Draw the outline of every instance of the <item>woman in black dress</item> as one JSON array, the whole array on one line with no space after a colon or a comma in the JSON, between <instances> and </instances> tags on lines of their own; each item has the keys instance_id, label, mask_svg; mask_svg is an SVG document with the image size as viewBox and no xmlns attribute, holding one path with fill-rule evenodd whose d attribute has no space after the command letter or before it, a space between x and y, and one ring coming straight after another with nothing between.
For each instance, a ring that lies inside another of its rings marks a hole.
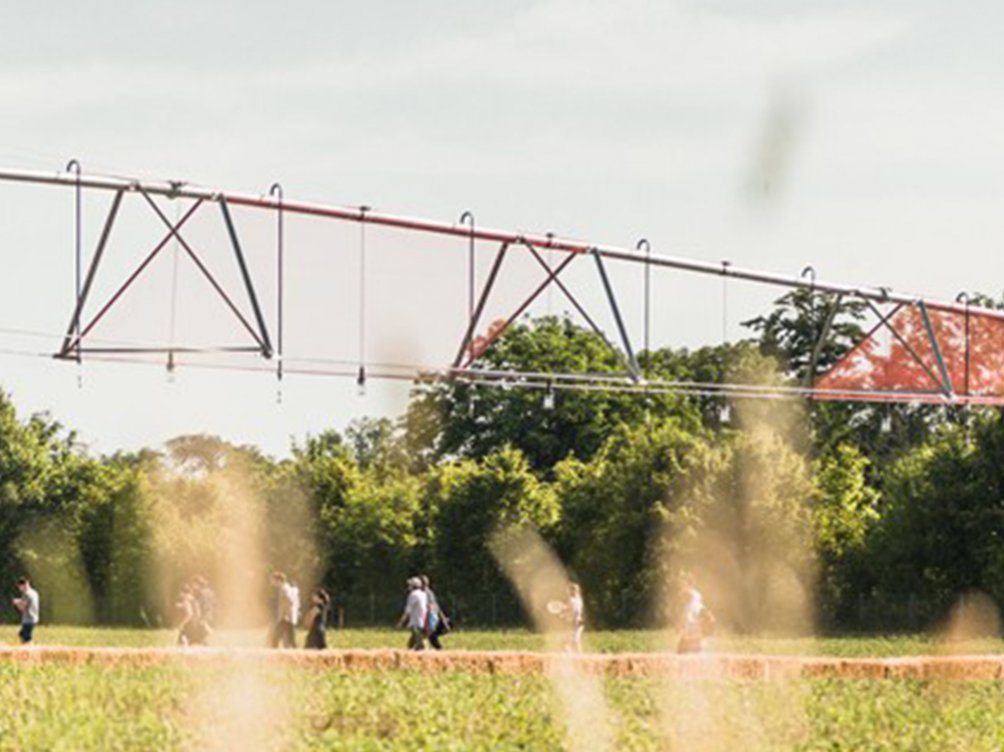
<instances>
[{"instance_id":1,"label":"woman in black dress","mask_svg":"<svg viewBox=\"0 0 1004 752\"><path fill-rule=\"evenodd\" d=\"M308 631L305 642L304 647L308 649L326 649L327 645L326 638L326 628L330 606L330 597L325 590L319 589L313 594L311 607L307 617Z\"/></svg>"}]
</instances>

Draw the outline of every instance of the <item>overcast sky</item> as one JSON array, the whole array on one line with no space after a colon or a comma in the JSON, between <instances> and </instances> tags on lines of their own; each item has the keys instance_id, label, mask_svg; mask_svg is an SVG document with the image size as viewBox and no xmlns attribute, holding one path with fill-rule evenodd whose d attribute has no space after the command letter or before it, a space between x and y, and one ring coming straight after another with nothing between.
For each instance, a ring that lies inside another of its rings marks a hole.
<instances>
[{"instance_id":1,"label":"overcast sky","mask_svg":"<svg viewBox=\"0 0 1004 752\"><path fill-rule=\"evenodd\" d=\"M811 263L826 281L881 286L952 300L964 288L999 295L1004 282L1004 100L1003 9L997 3L605 0L601 1L297 3L223 2L123 3L5 3L0 10L0 167L56 171L76 157L88 172L181 180L239 192L262 193L279 179L288 197L451 221L470 208L481 225L569 236L631 247L644 235L658 252L793 274ZM83 369L44 358L0 354L0 382L24 411L48 410L100 453L158 444L178 433L206 431L283 456L294 438L368 414L394 415L403 408L406 388L373 383L361 397L351 379L289 378L279 404L274 377L181 370L170 380L163 368L86 364ZM370 333L365 357L441 363L455 350L466 304L463 244L375 237L368 238ZM54 333L64 330L72 308L72 194L64 189L0 184L0 349L52 351L54 342L12 335L14 329ZM322 228L290 227L291 341L305 355L358 358L358 228ZM698 345L722 338L722 283L669 273L655 282L653 345ZM273 310L269 219L241 218L267 310ZM125 218L114 249L123 271L130 253L145 254L160 237L138 214ZM740 320L759 311L778 291L730 287L726 337L741 336ZM633 334L640 338L639 270L616 271ZM92 249L109 198L87 199L85 245ZM210 315L194 289L181 288L179 307L202 319ZM571 278L590 305L601 305L595 281L584 269ZM537 283L528 266L516 269L501 298ZM137 337L149 323L139 302L122 320ZM488 248L479 250L481 275L491 259Z\"/></svg>"}]
</instances>

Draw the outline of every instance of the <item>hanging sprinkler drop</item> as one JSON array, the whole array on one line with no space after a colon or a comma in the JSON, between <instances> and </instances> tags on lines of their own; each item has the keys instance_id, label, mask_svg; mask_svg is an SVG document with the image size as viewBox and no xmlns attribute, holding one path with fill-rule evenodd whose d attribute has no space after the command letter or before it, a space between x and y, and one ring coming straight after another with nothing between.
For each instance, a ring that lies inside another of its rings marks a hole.
<instances>
[{"instance_id":1,"label":"hanging sprinkler drop","mask_svg":"<svg viewBox=\"0 0 1004 752\"><path fill-rule=\"evenodd\" d=\"M722 426L728 425L731 423L732 415L731 407L728 402L724 402L719 409L719 421Z\"/></svg>"},{"instance_id":2,"label":"hanging sprinkler drop","mask_svg":"<svg viewBox=\"0 0 1004 752\"><path fill-rule=\"evenodd\" d=\"M543 399L542 406L544 410L553 411L555 407L555 393L553 384L549 382L546 389Z\"/></svg>"}]
</instances>

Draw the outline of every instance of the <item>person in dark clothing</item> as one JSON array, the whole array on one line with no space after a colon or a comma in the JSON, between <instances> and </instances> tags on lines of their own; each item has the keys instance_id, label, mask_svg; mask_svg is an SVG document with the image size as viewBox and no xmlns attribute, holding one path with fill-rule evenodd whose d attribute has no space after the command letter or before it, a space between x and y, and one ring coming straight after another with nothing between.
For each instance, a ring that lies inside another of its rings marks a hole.
<instances>
[{"instance_id":1,"label":"person in dark clothing","mask_svg":"<svg viewBox=\"0 0 1004 752\"><path fill-rule=\"evenodd\" d=\"M306 619L308 631L304 645L306 649L327 649L326 634L326 626L329 618L330 602L330 597L324 589L317 589L312 598L312 603Z\"/></svg>"}]
</instances>

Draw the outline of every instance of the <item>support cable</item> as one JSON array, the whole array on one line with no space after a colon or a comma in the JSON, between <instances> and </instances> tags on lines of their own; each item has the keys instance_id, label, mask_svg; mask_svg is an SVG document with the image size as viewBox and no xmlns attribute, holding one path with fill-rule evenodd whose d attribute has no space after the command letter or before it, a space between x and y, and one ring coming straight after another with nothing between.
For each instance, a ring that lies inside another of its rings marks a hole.
<instances>
[{"instance_id":1,"label":"support cable","mask_svg":"<svg viewBox=\"0 0 1004 752\"><path fill-rule=\"evenodd\" d=\"M646 238L642 238L636 244L635 248L639 251L644 249L646 260L644 267L643 290L643 343L644 351L648 354L650 360L650 319L651 301L650 297L651 267L651 244Z\"/></svg>"},{"instance_id":2,"label":"support cable","mask_svg":"<svg viewBox=\"0 0 1004 752\"><path fill-rule=\"evenodd\" d=\"M728 334L728 273L731 262L723 259L721 263L722 283L722 372L721 376L723 385L727 376L726 370L727 366L727 347L729 343ZM720 424L727 424L731 422L731 405L726 401L721 406L719 412Z\"/></svg>"},{"instance_id":3,"label":"support cable","mask_svg":"<svg viewBox=\"0 0 1004 752\"><path fill-rule=\"evenodd\" d=\"M276 374L278 383L277 390L277 403L282 403L282 389L281 384L283 377L283 328L284 260L283 189L280 183L276 182L270 187L269 194L275 198L277 203L277 351Z\"/></svg>"},{"instance_id":4,"label":"support cable","mask_svg":"<svg viewBox=\"0 0 1004 752\"><path fill-rule=\"evenodd\" d=\"M468 308L467 315L469 320L472 318L475 304L474 300L475 296L475 219L473 213L466 209L461 215L458 223L462 225L468 222L470 229L468 255Z\"/></svg>"},{"instance_id":5,"label":"support cable","mask_svg":"<svg viewBox=\"0 0 1004 752\"><path fill-rule=\"evenodd\" d=\"M359 283L360 291L358 345L358 353L359 367L357 375L357 385L360 396L365 395L366 381L365 357L366 317L366 229L365 214L371 207L363 205L359 207L360 217Z\"/></svg>"},{"instance_id":6,"label":"support cable","mask_svg":"<svg viewBox=\"0 0 1004 752\"><path fill-rule=\"evenodd\" d=\"M82 289L81 283L82 277L82 203L81 164L77 159L71 159L66 166L66 171L75 173L74 198L75 211L74 216L75 272L75 295L76 305L80 304ZM77 366L77 379L78 389L83 387L82 368L82 361L78 350L76 358ZM79 319L76 324L74 334L79 337Z\"/></svg>"},{"instance_id":7,"label":"support cable","mask_svg":"<svg viewBox=\"0 0 1004 752\"><path fill-rule=\"evenodd\" d=\"M179 259L181 250L179 240L176 235L173 242L172 265L172 276L169 319L168 357L166 366L168 375L168 380L173 383L175 367L175 354L174 347L176 340L176 310L178 281ZM174 225L178 224L180 220L180 203L176 203Z\"/></svg>"}]
</instances>

